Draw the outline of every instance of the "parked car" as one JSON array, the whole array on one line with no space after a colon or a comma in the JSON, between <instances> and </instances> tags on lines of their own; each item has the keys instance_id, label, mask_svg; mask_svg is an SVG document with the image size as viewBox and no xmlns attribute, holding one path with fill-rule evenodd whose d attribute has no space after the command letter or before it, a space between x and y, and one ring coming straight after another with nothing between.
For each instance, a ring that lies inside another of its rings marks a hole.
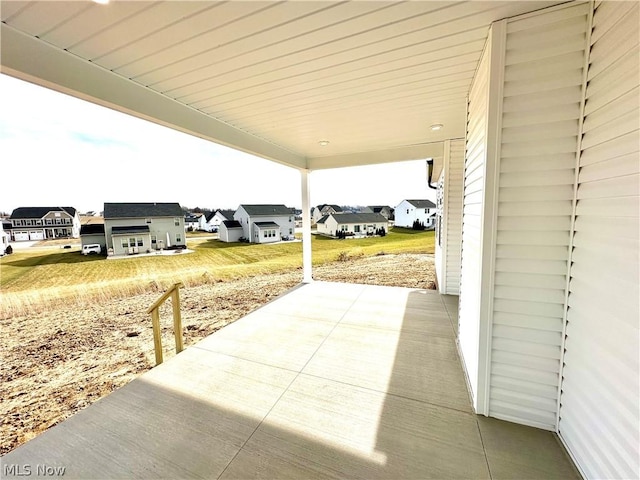
<instances>
[{"instance_id":1,"label":"parked car","mask_svg":"<svg viewBox=\"0 0 640 480\"><path fill-rule=\"evenodd\" d=\"M100 254L101 252L101 248L100 244L86 244L88 245L83 245L82 249L82 253L83 255L96 254Z\"/></svg>"}]
</instances>

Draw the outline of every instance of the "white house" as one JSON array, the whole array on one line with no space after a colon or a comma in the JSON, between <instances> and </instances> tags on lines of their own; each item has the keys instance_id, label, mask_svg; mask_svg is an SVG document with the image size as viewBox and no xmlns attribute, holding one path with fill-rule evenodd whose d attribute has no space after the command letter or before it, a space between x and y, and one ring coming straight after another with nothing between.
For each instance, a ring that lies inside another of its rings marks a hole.
<instances>
[{"instance_id":1,"label":"white house","mask_svg":"<svg viewBox=\"0 0 640 480\"><path fill-rule=\"evenodd\" d=\"M419 221L427 228L434 226L435 212L436 205L429 200L424 199L422 200L403 200L395 207L395 225L397 226L411 228L415 221Z\"/></svg>"},{"instance_id":2,"label":"white house","mask_svg":"<svg viewBox=\"0 0 640 480\"><path fill-rule=\"evenodd\" d=\"M382 229L386 234L388 231L388 220L382 215L378 213L334 213L322 217L317 223L317 232L329 236L336 237L340 231L349 236L359 237L378 234Z\"/></svg>"},{"instance_id":3,"label":"white house","mask_svg":"<svg viewBox=\"0 0 640 480\"><path fill-rule=\"evenodd\" d=\"M295 216L292 209L281 204L266 204L248 205L244 204L239 206L234 215L234 220L238 221L243 229L243 236L251 243L270 243L279 241L283 239L293 238L295 231Z\"/></svg>"},{"instance_id":4,"label":"white house","mask_svg":"<svg viewBox=\"0 0 640 480\"><path fill-rule=\"evenodd\" d=\"M227 220L233 220L234 210L228 209L223 210L219 209L214 212L210 212L206 217L206 225L205 229L208 231L216 231L220 228L222 223Z\"/></svg>"},{"instance_id":5,"label":"white house","mask_svg":"<svg viewBox=\"0 0 640 480\"><path fill-rule=\"evenodd\" d=\"M194 213L185 215L184 223L185 225L185 230L190 230L195 231L206 230L207 224L205 215L201 213Z\"/></svg>"},{"instance_id":6,"label":"white house","mask_svg":"<svg viewBox=\"0 0 640 480\"><path fill-rule=\"evenodd\" d=\"M184 215L179 203L104 203L104 219L105 241L109 254L118 255L127 255L168 248L182 248L186 247L185 238Z\"/></svg>"},{"instance_id":7,"label":"white house","mask_svg":"<svg viewBox=\"0 0 640 480\"><path fill-rule=\"evenodd\" d=\"M12 241L41 240L59 238L78 238L80 234L80 228L81 224L78 212L72 207L22 207L14 209L10 217Z\"/></svg>"},{"instance_id":8,"label":"white house","mask_svg":"<svg viewBox=\"0 0 640 480\"><path fill-rule=\"evenodd\" d=\"M343 211L341 207L337 205L333 204L323 204L313 207L312 212L311 210L312 223L317 223L323 216L328 215L334 213L342 213Z\"/></svg>"},{"instance_id":9,"label":"white house","mask_svg":"<svg viewBox=\"0 0 640 480\"><path fill-rule=\"evenodd\" d=\"M335 2L328 8L315 2L280 2L265 14L270 29L255 20L265 13L261 2L228 2L211 12L194 11L196 2L165 2L172 15L129 2L112 2L107 6L60 2L53 13L48 2L2 2L0 64L4 73L299 170L303 214L302 281L313 282L310 205L313 173L323 170L433 158L443 192L438 239L451 261L437 269L439 285L459 283L458 335L451 358L465 370L473 413L552 432L585 478L640 478L640 294L639 290L640 118L639 1L551 1L481 2ZM100 464L117 463L121 448L100 449ZM72 444L61 458L68 462L83 455L82 445ZM523 447L516 442L498 455L507 461ZM35 447L22 457L10 452L6 463L32 460ZM462 166L449 165L441 178L443 158L457 156ZM228 28L210 30L207 14ZM429 437L429 425L417 423L414 428ZM177 449L166 436L159 441L170 451ZM269 188L279 189L278 178L268 178ZM306 94L313 83L313 100Z\"/></svg>"}]
</instances>

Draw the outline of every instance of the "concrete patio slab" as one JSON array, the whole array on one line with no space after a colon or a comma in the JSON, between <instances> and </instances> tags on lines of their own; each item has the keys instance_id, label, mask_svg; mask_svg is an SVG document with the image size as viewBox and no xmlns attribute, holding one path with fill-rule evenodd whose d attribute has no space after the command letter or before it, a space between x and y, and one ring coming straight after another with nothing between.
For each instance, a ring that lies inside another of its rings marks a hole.
<instances>
[{"instance_id":1,"label":"concrete patio slab","mask_svg":"<svg viewBox=\"0 0 640 480\"><path fill-rule=\"evenodd\" d=\"M579 478L576 471L553 433L473 415L455 340L456 299L443 297L433 291L400 288L316 282L297 288L189 348L2 458L2 475L10 479L22 476L16 466L47 466L64 468L64 478L293 478L429 479L434 478Z\"/></svg>"}]
</instances>

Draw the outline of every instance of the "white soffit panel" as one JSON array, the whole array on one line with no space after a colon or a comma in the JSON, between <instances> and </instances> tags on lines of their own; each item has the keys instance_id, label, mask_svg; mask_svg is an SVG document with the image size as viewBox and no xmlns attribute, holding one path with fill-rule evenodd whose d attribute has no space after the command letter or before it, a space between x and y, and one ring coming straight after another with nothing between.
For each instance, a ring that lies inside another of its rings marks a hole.
<instances>
[{"instance_id":1,"label":"white soffit panel","mask_svg":"<svg viewBox=\"0 0 640 480\"><path fill-rule=\"evenodd\" d=\"M560 2L112 2L104 6L88 2L31 2L3 2L0 12L3 24L2 67L6 73L216 141L218 129L227 132L217 141L268 158L282 152L280 162L299 168L309 157L315 167L347 158L350 164L361 162L348 156L378 151L413 152L413 147L465 136L465 98L490 25L494 21ZM53 50L85 63L92 80L110 87L95 98L91 86L72 81L62 82L59 70L71 63L54 61L46 52ZM155 109L141 107L131 98L152 93L163 99ZM37 56L15 62L11 54L28 49ZM428 128L437 122L446 126L438 132ZM239 132L233 136L223 126ZM319 140L329 140L329 145L321 146ZM188 117L190 125L180 125Z\"/></svg>"}]
</instances>

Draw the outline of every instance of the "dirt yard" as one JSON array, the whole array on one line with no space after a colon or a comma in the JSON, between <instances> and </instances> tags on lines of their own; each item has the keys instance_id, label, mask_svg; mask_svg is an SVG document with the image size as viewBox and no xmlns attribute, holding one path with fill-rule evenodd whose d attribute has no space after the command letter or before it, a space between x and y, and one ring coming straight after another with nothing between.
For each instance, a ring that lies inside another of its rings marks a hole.
<instances>
[{"instance_id":1,"label":"dirt yard","mask_svg":"<svg viewBox=\"0 0 640 480\"><path fill-rule=\"evenodd\" d=\"M102 304L69 305L40 314L0 320L2 344L0 367L0 455L4 454L128 382L154 365L153 338L150 316L145 311L161 294L154 292L129 298L115 299ZM260 276L229 282L221 282L180 290L185 347L191 345L290 289L301 281L301 271L277 275ZM426 288L434 288L435 275L432 255L403 254L351 259L314 269L315 280ZM173 340L170 300L161 308L165 359L172 355Z\"/></svg>"}]
</instances>

